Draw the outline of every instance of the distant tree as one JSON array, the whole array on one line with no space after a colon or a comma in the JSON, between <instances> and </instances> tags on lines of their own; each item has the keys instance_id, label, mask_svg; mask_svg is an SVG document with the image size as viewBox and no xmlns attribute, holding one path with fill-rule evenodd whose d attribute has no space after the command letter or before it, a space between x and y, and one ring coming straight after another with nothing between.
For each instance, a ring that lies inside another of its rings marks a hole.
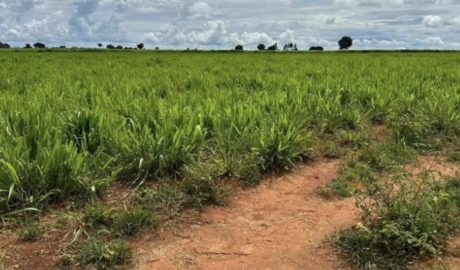
<instances>
[{"instance_id":1,"label":"distant tree","mask_svg":"<svg viewBox=\"0 0 460 270\"><path fill-rule=\"evenodd\" d=\"M39 49L46 48L46 45L43 43L38 42L34 44L33 47Z\"/></svg>"},{"instance_id":2,"label":"distant tree","mask_svg":"<svg viewBox=\"0 0 460 270\"><path fill-rule=\"evenodd\" d=\"M63 45L58 48L62 49L65 49L67 47Z\"/></svg>"},{"instance_id":3,"label":"distant tree","mask_svg":"<svg viewBox=\"0 0 460 270\"><path fill-rule=\"evenodd\" d=\"M294 46L293 50L295 51L298 51L297 45L295 43Z\"/></svg>"},{"instance_id":4,"label":"distant tree","mask_svg":"<svg viewBox=\"0 0 460 270\"><path fill-rule=\"evenodd\" d=\"M119 45L115 48L118 49L123 49L123 46Z\"/></svg>"},{"instance_id":5,"label":"distant tree","mask_svg":"<svg viewBox=\"0 0 460 270\"><path fill-rule=\"evenodd\" d=\"M11 48L9 44L0 42L0 49L7 49Z\"/></svg>"},{"instance_id":6,"label":"distant tree","mask_svg":"<svg viewBox=\"0 0 460 270\"><path fill-rule=\"evenodd\" d=\"M141 43L137 45L137 47L139 50L143 50L144 49L144 45L145 44Z\"/></svg>"},{"instance_id":7,"label":"distant tree","mask_svg":"<svg viewBox=\"0 0 460 270\"><path fill-rule=\"evenodd\" d=\"M102 43L98 43L98 47L101 48L103 47L103 44Z\"/></svg>"},{"instance_id":8,"label":"distant tree","mask_svg":"<svg viewBox=\"0 0 460 270\"><path fill-rule=\"evenodd\" d=\"M257 47L257 49L262 51L265 50L266 46L263 44L259 44Z\"/></svg>"},{"instance_id":9,"label":"distant tree","mask_svg":"<svg viewBox=\"0 0 460 270\"><path fill-rule=\"evenodd\" d=\"M115 49L115 46L114 46L110 44L105 47L108 49Z\"/></svg>"},{"instance_id":10,"label":"distant tree","mask_svg":"<svg viewBox=\"0 0 460 270\"><path fill-rule=\"evenodd\" d=\"M155 47L155 50L159 50L159 47Z\"/></svg>"},{"instance_id":11,"label":"distant tree","mask_svg":"<svg viewBox=\"0 0 460 270\"><path fill-rule=\"evenodd\" d=\"M308 50L313 51L322 51L325 49L323 47L317 46L313 46Z\"/></svg>"},{"instance_id":12,"label":"distant tree","mask_svg":"<svg viewBox=\"0 0 460 270\"><path fill-rule=\"evenodd\" d=\"M29 49L33 48L32 47L29 43L27 43L24 48Z\"/></svg>"},{"instance_id":13,"label":"distant tree","mask_svg":"<svg viewBox=\"0 0 460 270\"><path fill-rule=\"evenodd\" d=\"M266 50L276 51L278 49L277 44L276 42L275 44L267 48L269 49Z\"/></svg>"},{"instance_id":14,"label":"distant tree","mask_svg":"<svg viewBox=\"0 0 460 270\"><path fill-rule=\"evenodd\" d=\"M285 45L283 50L286 51L292 50L296 50L296 45L292 44L294 43L290 43Z\"/></svg>"},{"instance_id":15,"label":"distant tree","mask_svg":"<svg viewBox=\"0 0 460 270\"><path fill-rule=\"evenodd\" d=\"M244 50L243 46L241 45L237 45L235 48L236 51L240 51Z\"/></svg>"},{"instance_id":16,"label":"distant tree","mask_svg":"<svg viewBox=\"0 0 460 270\"><path fill-rule=\"evenodd\" d=\"M339 43L339 49L341 50L348 49L353 46L353 41L351 37L345 36L340 40L339 39L338 45Z\"/></svg>"}]
</instances>

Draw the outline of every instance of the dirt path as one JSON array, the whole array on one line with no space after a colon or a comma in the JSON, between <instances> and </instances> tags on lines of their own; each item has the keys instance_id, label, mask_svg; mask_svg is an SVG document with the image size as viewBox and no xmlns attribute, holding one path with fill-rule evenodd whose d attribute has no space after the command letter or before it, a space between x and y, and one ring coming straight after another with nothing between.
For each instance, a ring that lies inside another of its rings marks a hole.
<instances>
[{"instance_id":1,"label":"dirt path","mask_svg":"<svg viewBox=\"0 0 460 270\"><path fill-rule=\"evenodd\" d=\"M166 231L161 235L160 240L144 239L136 246L136 259L139 263L134 269L150 270L159 269L268 269L337 269L338 259L332 248L324 243L326 237L338 229L356 224L357 217L353 199L341 201L325 201L315 193L315 189L331 181L339 166L339 161L325 161L316 164L299 168L293 173L266 182L258 188L236 192L230 199L230 205L226 207L211 207L201 217L201 222L174 232Z\"/></svg>"}]
</instances>

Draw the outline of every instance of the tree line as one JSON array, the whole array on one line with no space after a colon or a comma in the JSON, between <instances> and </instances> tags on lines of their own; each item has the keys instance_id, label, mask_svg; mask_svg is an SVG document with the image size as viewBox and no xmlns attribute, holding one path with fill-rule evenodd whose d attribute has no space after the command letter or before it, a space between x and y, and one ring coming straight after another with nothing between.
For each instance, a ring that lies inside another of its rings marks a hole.
<instances>
[{"instance_id":1,"label":"tree line","mask_svg":"<svg viewBox=\"0 0 460 270\"><path fill-rule=\"evenodd\" d=\"M348 49L353 46L353 41L351 37L345 36L338 41L339 49L344 50ZM143 43L139 43L136 47L124 47L120 45L116 46L109 44L105 46L106 49L120 49L118 50L124 49L129 50L129 49L133 50L135 49L142 50L146 47ZM265 44L259 44L256 48L260 51L268 50L269 51L278 51L278 44L276 43L268 47L265 46ZM24 48L27 49L33 49L31 48L42 49L47 48L45 44L40 42L33 44L27 43ZM283 46L283 51L298 51L297 44L289 43ZM313 46L308 49L311 51L322 51L325 49L320 46ZM0 42L0 49L5 48L7 49L12 47L9 44ZM237 45L235 48L236 51L241 51L245 48L241 45ZM100 48L103 48L104 46L101 42L96 45ZM59 49L65 49L67 46L60 46ZM159 50L159 47L155 47L156 50Z\"/></svg>"},{"instance_id":2,"label":"tree line","mask_svg":"<svg viewBox=\"0 0 460 270\"><path fill-rule=\"evenodd\" d=\"M339 48L341 50L346 50L353 46L353 41L351 37L347 36L343 36L338 42ZM268 50L270 51L274 51L278 50L278 44L276 43L273 45L268 47L268 48L263 44L259 44L256 48L260 51ZM289 43L285 45L284 46L283 50L286 51L298 51L297 44ZM313 46L308 49L311 51L323 51L324 49L323 47L319 46ZM241 51L245 48L241 45L237 45L235 48L236 51Z\"/></svg>"}]
</instances>

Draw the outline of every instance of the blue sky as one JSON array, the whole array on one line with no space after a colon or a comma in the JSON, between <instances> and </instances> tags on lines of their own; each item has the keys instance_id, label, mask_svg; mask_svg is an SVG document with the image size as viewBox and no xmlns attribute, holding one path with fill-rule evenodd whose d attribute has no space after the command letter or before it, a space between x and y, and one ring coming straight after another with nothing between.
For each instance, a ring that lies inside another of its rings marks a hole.
<instances>
[{"instance_id":1,"label":"blue sky","mask_svg":"<svg viewBox=\"0 0 460 270\"><path fill-rule=\"evenodd\" d=\"M43 42L50 46L62 45L95 47L98 43L128 46L133 46L137 43L144 42L148 48L186 48L229 49L239 44L244 45L246 49L255 49L258 43L270 44L274 43L283 44L291 42L296 43L301 50L313 46L323 46L328 49L337 49L337 42L343 35L350 35L354 40L354 49L400 49L405 48L460 49L460 0L259 0L84 0L0 0L0 41L15 46L22 46L26 43Z\"/></svg>"}]
</instances>

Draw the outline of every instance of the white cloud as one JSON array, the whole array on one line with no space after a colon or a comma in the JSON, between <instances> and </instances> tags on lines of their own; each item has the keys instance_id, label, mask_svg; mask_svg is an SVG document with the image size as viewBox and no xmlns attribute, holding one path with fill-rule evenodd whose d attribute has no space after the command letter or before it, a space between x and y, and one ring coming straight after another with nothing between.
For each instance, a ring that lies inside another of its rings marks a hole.
<instances>
[{"instance_id":1,"label":"white cloud","mask_svg":"<svg viewBox=\"0 0 460 270\"><path fill-rule=\"evenodd\" d=\"M404 5L404 0L334 0L334 4L344 5L347 6L351 7L356 6L372 6L393 7L399 7Z\"/></svg>"},{"instance_id":2,"label":"white cloud","mask_svg":"<svg viewBox=\"0 0 460 270\"><path fill-rule=\"evenodd\" d=\"M270 44L276 42L283 44L292 42L304 49L310 46L321 46L331 49L337 49L337 42L344 34L356 39L353 48L425 48L430 45L439 48L457 48L458 30L460 19L458 12L460 0L332 0L325 1L313 0L231 0L50 0L0 0L0 40L18 46L38 41L42 41L55 45L95 46L99 42L131 46L142 41L156 46L176 48L192 47L211 48L234 48L238 43L250 49L259 43ZM439 39L428 39L434 35Z\"/></svg>"},{"instance_id":3,"label":"white cloud","mask_svg":"<svg viewBox=\"0 0 460 270\"><path fill-rule=\"evenodd\" d=\"M444 26L444 21L440 16L434 15L428 15L423 18L422 23L425 27L430 28L438 28Z\"/></svg>"}]
</instances>

